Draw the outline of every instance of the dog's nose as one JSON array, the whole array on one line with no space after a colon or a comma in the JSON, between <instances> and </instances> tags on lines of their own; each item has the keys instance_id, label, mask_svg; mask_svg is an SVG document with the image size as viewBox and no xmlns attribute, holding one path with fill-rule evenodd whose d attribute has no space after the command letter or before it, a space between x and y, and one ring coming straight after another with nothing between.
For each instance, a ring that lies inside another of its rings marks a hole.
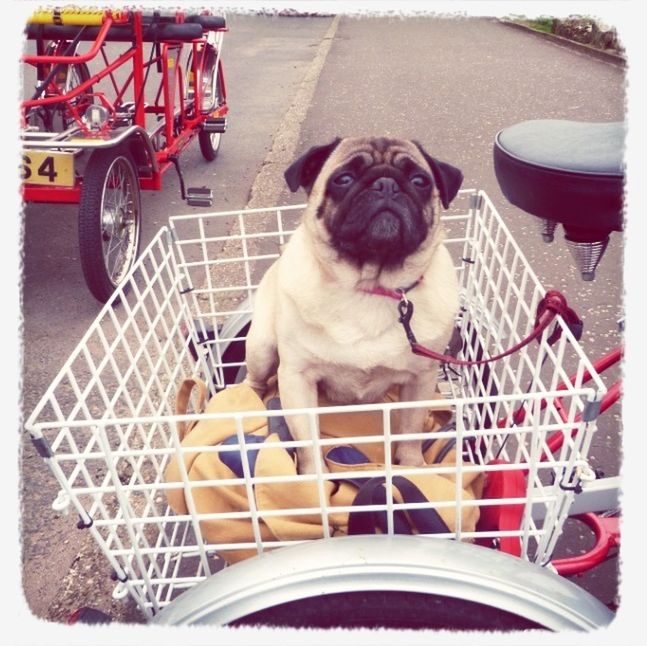
<instances>
[{"instance_id":1,"label":"dog's nose","mask_svg":"<svg viewBox=\"0 0 647 646\"><path fill-rule=\"evenodd\" d=\"M400 192L400 187L396 180L390 177L381 177L375 180L371 186L371 189L381 193L385 196L391 196L396 194Z\"/></svg>"}]
</instances>

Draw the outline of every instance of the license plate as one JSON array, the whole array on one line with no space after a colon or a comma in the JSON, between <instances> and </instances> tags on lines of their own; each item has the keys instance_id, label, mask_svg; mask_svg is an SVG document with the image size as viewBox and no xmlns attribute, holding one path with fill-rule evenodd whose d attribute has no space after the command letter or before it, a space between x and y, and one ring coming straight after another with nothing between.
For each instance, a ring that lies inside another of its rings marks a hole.
<instances>
[{"instance_id":1,"label":"license plate","mask_svg":"<svg viewBox=\"0 0 647 646\"><path fill-rule=\"evenodd\" d=\"M74 171L74 154L70 152L28 150L24 150L22 158L22 179L24 183L52 186L74 186L75 182Z\"/></svg>"}]
</instances>

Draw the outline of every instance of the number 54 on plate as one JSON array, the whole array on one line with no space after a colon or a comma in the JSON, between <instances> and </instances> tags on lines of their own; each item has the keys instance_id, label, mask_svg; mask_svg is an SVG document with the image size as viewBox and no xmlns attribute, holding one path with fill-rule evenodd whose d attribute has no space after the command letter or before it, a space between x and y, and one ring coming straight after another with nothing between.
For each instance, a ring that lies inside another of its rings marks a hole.
<instances>
[{"instance_id":1,"label":"number 54 on plate","mask_svg":"<svg viewBox=\"0 0 647 646\"><path fill-rule=\"evenodd\" d=\"M24 183L54 186L74 186L75 181L74 174L74 154L70 152L52 151L24 150L22 158L21 177Z\"/></svg>"}]
</instances>

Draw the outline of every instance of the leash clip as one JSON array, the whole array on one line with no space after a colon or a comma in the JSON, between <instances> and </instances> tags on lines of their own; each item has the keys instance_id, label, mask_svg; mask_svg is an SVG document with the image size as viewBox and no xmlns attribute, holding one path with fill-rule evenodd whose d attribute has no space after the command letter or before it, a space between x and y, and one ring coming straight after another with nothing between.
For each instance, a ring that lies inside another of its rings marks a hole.
<instances>
[{"instance_id":1,"label":"leash clip","mask_svg":"<svg viewBox=\"0 0 647 646\"><path fill-rule=\"evenodd\" d=\"M398 303L399 321L402 325L405 331L408 340L411 346L417 345L417 341L413 332L410 324L414 308L413 303L407 299L404 292L400 290L401 298Z\"/></svg>"}]
</instances>

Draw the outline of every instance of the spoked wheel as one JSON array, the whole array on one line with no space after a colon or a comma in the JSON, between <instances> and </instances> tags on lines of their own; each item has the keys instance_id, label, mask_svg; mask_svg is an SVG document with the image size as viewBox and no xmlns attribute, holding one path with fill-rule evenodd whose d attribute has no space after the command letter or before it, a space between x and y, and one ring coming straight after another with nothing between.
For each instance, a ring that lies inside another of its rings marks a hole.
<instances>
[{"instance_id":1,"label":"spoked wheel","mask_svg":"<svg viewBox=\"0 0 647 646\"><path fill-rule=\"evenodd\" d=\"M75 122L74 118L70 111L70 107L74 107L81 117L89 105L93 103L92 95L94 87L90 86L89 90L70 101L69 105L63 102L31 109L27 116L27 124L41 132L63 132ZM44 96L50 96L65 95L81 84L90 79L90 71L85 63L61 66L53 83L58 87L58 92L50 92Z\"/></svg>"},{"instance_id":2,"label":"spoked wheel","mask_svg":"<svg viewBox=\"0 0 647 646\"><path fill-rule=\"evenodd\" d=\"M67 65L59 74L60 78L59 82L63 84L63 91L65 94L69 93L75 88L89 80L91 76L88 66L84 63ZM91 95L94 87L90 86L89 90L75 98L72 103L80 116L83 116L87 108L93 103L93 99ZM65 130L75 122L73 116L62 106L59 111L60 124L61 130Z\"/></svg>"},{"instance_id":3,"label":"spoked wheel","mask_svg":"<svg viewBox=\"0 0 647 646\"><path fill-rule=\"evenodd\" d=\"M89 289L99 301L106 302L130 270L139 253L141 224L141 203L139 181L132 158L124 147L95 150L88 162L84 176L79 209L79 241L81 265Z\"/></svg>"},{"instance_id":4,"label":"spoked wheel","mask_svg":"<svg viewBox=\"0 0 647 646\"><path fill-rule=\"evenodd\" d=\"M76 121L71 109L75 109L78 115L82 116L89 105L93 103L93 86L91 86L82 93L73 99L65 102L56 103L32 109L27 118L27 124L42 132L63 132ZM86 63L75 63L59 65L55 74L51 80L42 96L49 97L67 95L91 78L90 71ZM46 56L63 56L69 51L70 41L51 41L47 46L45 52ZM48 75L53 67L48 64L44 69L44 74Z\"/></svg>"}]
</instances>

